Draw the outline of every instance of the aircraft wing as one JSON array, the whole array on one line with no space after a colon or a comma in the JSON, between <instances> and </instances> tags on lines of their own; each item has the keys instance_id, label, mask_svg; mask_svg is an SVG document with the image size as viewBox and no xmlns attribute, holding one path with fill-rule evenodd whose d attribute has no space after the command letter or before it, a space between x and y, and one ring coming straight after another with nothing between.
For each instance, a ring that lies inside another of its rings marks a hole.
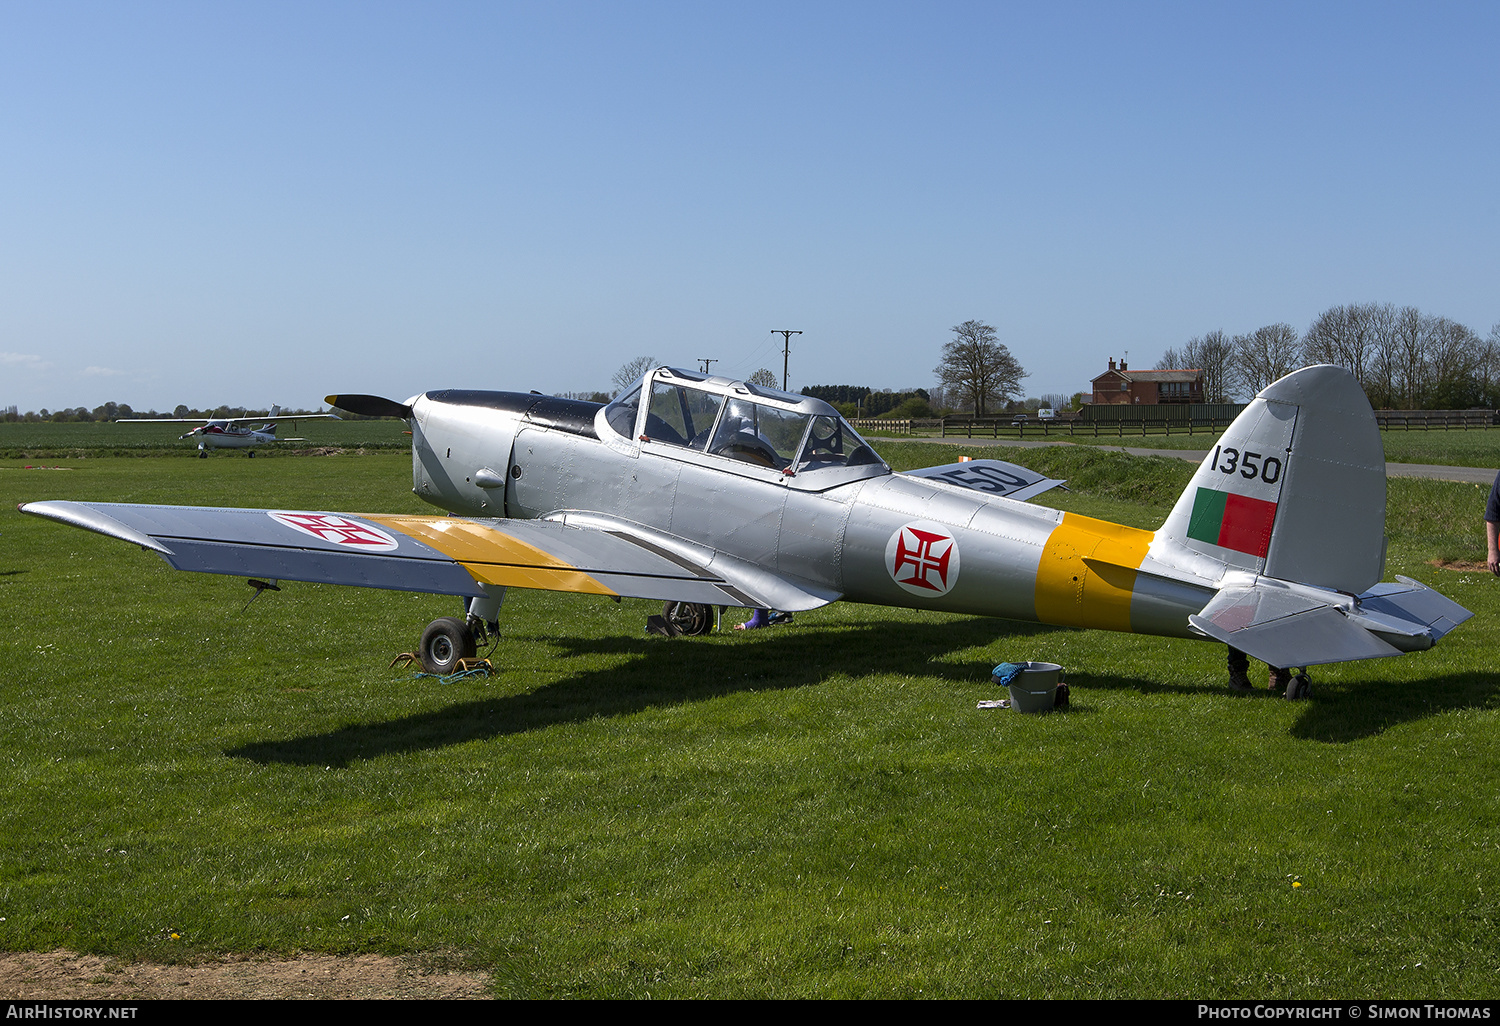
<instances>
[{"instance_id":1,"label":"aircraft wing","mask_svg":"<svg viewBox=\"0 0 1500 1026\"><path fill-rule=\"evenodd\" d=\"M428 515L382 515L304 511L43 501L21 504L20 511L80 527L150 549L179 570L467 596L484 595L481 584L722 605L757 606L795 611L818 607L840 597L838 593L599 514L574 513L547 520L497 520Z\"/></svg>"},{"instance_id":2,"label":"aircraft wing","mask_svg":"<svg viewBox=\"0 0 1500 1026\"><path fill-rule=\"evenodd\" d=\"M118 418L112 423L135 423L158 424L188 423L202 425L213 423L229 424L282 422L310 419L342 419L337 414L326 413L322 414L306 414L294 415L286 414L257 416L194 418Z\"/></svg>"},{"instance_id":3,"label":"aircraft wing","mask_svg":"<svg viewBox=\"0 0 1500 1026\"><path fill-rule=\"evenodd\" d=\"M907 471L908 476L922 477L955 486L1018 500L1028 500L1052 488L1064 485L1063 480L1049 478L1032 470L1008 462L990 459L978 459Z\"/></svg>"}]
</instances>

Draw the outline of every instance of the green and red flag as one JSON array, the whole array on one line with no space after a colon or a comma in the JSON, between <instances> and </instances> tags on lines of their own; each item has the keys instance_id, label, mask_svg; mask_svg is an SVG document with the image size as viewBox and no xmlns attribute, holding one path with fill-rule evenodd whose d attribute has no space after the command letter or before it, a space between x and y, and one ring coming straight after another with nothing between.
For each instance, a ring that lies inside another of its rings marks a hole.
<instances>
[{"instance_id":1,"label":"green and red flag","mask_svg":"<svg viewBox=\"0 0 1500 1026\"><path fill-rule=\"evenodd\" d=\"M1199 486L1196 495L1187 534L1191 538L1262 558L1267 554L1277 507L1277 503Z\"/></svg>"}]
</instances>

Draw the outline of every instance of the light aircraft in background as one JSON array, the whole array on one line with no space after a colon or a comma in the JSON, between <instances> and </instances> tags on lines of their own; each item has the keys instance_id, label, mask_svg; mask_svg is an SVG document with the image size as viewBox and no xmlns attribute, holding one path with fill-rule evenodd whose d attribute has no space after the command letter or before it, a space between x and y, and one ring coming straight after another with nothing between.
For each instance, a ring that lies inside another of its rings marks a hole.
<instances>
[{"instance_id":1,"label":"light aircraft in background","mask_svg":"<svg viewBox=\"0 0 1500 1026\"><path fill-rule=\"evenodd\" d=\"M278 406L273 406L270 416L249 416L234 418L137 418L119 419L116 423L175 424L190 423L200 425L182 435L180 439L198 437L199 458L207 458L209 448L249 448L248 456L254 458L254 447L276 441L307 441L300 438L278 438L276 432L279 422L309 419L341 419L335 414L304 414L281 416Z\"/></svg>"},{"instance_id":2,"label":"light aircraft in background","mask_svg":"<svg viewBox=\"0 0 1500 1026\"><path fill-rule=\"evenodd\" d=\"M1282 378L1256 396L1207 456L1160 529L1147 531L1031 504L1025 500L1059 483L1002 461L975 460L896 474L833 408L817 399L662 366L607 406L524 393L456 389L423 393L403 402L363 395L329 396L329 404L358 414L399 416L412 427L413 492L451 515L406 515L41 501L20 509L152 549L178 569L289 581L310 581L453 595L465 600L464 614L429 623L417 651L427 670L445 673L495 629L506 588L518 587L664 600L675 623L706 630L716 605L805 611L839 599L1226 643L1279 669L1388 656L1426 649L1472 614L1412 579L1383 584L1385 476L1382 445L1369 404L1353 376L1334 366L1314 366ZM1306 694L1305 672L1286 690L1289 698Z\"/></svg>"}]
</instances>

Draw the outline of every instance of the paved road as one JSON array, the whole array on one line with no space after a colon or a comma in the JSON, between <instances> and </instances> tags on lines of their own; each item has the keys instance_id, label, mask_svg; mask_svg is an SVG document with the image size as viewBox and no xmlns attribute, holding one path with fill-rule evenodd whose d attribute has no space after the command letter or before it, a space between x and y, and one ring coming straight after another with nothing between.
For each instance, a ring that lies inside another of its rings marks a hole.
<instances>
[{"instance_id":1,"label":"paved road","mask_svg":"<svg viewBox=\"0 0 1500 1026\"><path fill-rule=\"evenodd\" d=\"M1489 485L1493 483L1500 470L1493 468L1476 468L1436 465L1386 463L1387 477L1417 478ZM910 440L954 445L975 446L1008 446L1024 448L1034 448L1053 445L1086 444L1055 441L1038 441L1006 439L914 438ZM1140 456L1153 455L1175 457L1199 464L1208 455L1207 451L1163 449L1109 445L1094 446L1107 451L1118 451Z\"/></svg>"}]
</instances>

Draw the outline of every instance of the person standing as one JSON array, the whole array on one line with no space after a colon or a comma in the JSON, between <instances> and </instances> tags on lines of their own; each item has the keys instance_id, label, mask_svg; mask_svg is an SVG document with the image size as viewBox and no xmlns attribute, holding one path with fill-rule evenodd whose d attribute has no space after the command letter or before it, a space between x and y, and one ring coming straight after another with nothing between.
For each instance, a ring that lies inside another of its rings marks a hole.
<instances>
[{"instance_id":1,"label":"person standing","mask_svg":"<svg viewBox=\"0 0 1500 1026\"><path fill-rule=\"evenodd\" d=\"M1487 540L1487 566L1490 572L1500 576L1500 473L1498 473L1489 496L1484 516Z\"/></svg>"}]
</instances>

